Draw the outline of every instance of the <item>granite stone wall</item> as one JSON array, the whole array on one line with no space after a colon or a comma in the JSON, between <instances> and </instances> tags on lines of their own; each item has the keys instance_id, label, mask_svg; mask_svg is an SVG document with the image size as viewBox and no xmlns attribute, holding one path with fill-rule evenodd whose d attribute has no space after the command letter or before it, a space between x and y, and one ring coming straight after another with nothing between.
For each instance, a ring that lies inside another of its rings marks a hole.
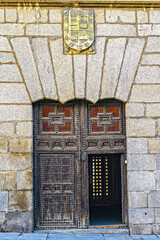
<instances>
[{"instance_id":1,"label":"granite stone wall","mask_svg":"<svg viewBox=\"0 0 160 240\"><path fill-rule=\"evenodd\" d=\"M32 103L41 99L53 99L64 103L72 99L86 99L94 103L101 99L114 98L126 102L127 141L128 181L129 221L129 227L132 234L143 234L160 233L160 9L95 9L95 38L96 54L92 55L81 54L77 55L63 55L63 9L57 8L20 7L14 8L0 7L0 231L31 231L33 223L32 214L33 209L32 184L32 124L33 120L32 113Z\"/></svg>"}]
</instances>

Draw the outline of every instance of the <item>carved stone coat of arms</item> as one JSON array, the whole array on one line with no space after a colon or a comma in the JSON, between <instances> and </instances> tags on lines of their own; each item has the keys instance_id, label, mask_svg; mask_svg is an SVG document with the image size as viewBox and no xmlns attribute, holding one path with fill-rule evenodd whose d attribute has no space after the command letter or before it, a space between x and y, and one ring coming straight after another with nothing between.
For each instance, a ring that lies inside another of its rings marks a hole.
<instances>
[{"instance_id":1,"label":"carved stone coat of arms","mask_svg":"<svg viewBox=\"0 0 160 240\"><path fill-rule=\"evenodd\" d=\"M73 9L71 10L65 10L64 13L64 37L65 49L65 53L78 53L82 52L88 49L90 53L94 53L94 45L93 47L94 39L94 14L93 10Z\"/></svg>"}]
</instances>

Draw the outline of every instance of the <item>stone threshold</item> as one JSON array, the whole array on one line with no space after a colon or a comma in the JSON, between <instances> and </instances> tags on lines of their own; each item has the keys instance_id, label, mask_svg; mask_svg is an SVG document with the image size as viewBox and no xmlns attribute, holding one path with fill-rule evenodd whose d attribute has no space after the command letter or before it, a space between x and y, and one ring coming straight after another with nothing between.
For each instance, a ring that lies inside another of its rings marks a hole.
<instances>
[{"instance_id":1,"label":"stone threshold","mask_svg":"<svg viewBox=\"0 0 160 240\"><path fill-rule=\"evenodd\" d=\"M34 233L50 233L54 234L55 232L55 234L59 233L72 234L84 234L82 233L87 234L114 234L129 235L129 230L126 228L118 228L114 229L108 228L103 229L97 228L94 229L92 228L88 229L63 229L47 230L34 230Z\"/></svg>"}]
</instances>

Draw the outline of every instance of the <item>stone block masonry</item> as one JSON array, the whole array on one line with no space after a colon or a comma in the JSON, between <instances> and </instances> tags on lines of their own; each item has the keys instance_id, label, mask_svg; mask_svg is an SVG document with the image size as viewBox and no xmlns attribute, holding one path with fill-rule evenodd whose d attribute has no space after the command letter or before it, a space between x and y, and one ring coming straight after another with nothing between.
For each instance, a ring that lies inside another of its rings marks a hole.
<instances>
[{"instance_id":1,"label":"stone block masonry","mask_svg":"<svg viewBox=\"0 0 160 240\"><path fill-rule=\"evenodd\" d=\"M125 9L94 8L95 14L95 45L96 53L92 55L81 54L77 55L65 55L63 47L63 8L43 7L23 7L19 5L18 7L0 7L0 217L0 231L20 231L31 232L33 223L32 217L33 209L33 179L32 174L33 138L32 134L33 128L32 103L44 99L56 100L62 103L75 99L84 99L94 103L99 100L113 98L126 103L126 120L127 152L128 169L127 170L129 227L132 234L149 234L153 233L160 234L159 226L160 222L160 93L160 9Z\"/></svg>"}]
</instances>

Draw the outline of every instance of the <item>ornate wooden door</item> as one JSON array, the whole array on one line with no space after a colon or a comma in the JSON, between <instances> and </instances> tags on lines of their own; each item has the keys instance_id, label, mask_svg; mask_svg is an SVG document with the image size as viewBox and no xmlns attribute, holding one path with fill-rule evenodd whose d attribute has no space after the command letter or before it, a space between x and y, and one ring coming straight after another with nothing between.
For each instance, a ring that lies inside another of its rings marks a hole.
<instances>
[{"instance_id":1,"label":"ornate wooden door","mask_svg":"<svg viewBox=\"0 0 160 240\"><path fill-rule=\"evenodd\" d=\"M35 229L71 228L85 228L89 226L89 204L88 161L88 156L92 154L125 153L125 136L123 124L123 105L120 103L104 103L93 105L83 101L72 102L64 105L58 103L46 102L34 103L34 207Z\"/></svg>"}]
</instances>

